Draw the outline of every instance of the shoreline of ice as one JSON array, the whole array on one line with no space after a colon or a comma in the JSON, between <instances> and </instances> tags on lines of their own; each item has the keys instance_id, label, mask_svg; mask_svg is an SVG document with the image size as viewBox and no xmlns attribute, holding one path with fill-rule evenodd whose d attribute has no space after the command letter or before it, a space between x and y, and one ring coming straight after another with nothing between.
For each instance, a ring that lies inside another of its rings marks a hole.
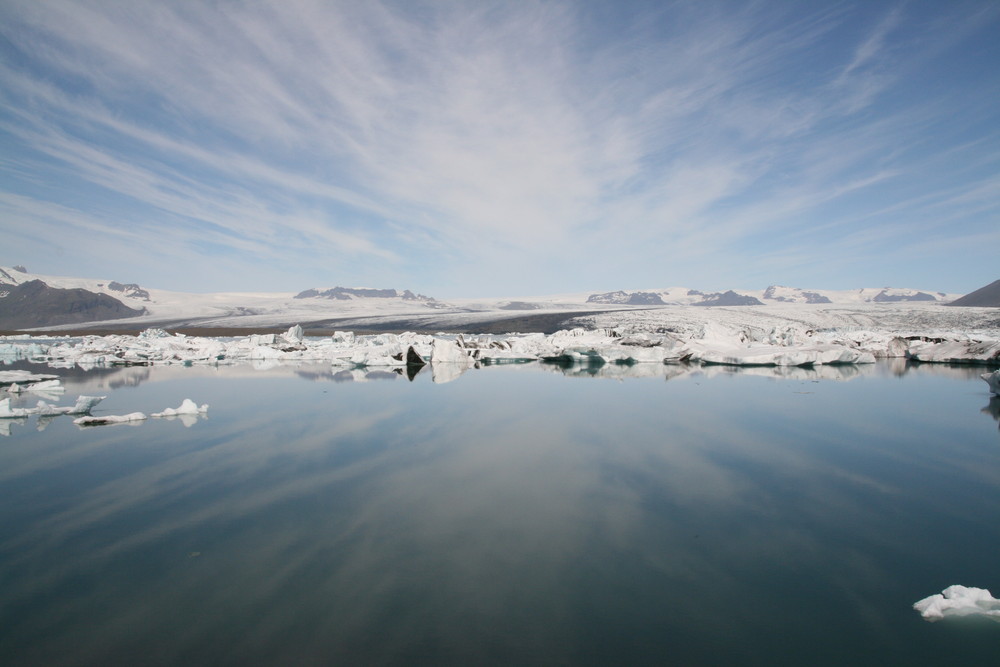
<instances>
[{"instance_id":1,"label":"shoreline of ice","mask_svg":"<svg viewBox=\"0 0 1000 667\"><path fill-rule=\"evenodd\" d=\"M596 329L578 328L549 333L461 335L415 333L358 335L344 330L321 338L304 336L301 326L295 325L283 334L256 334L235 338L185 336L151 328L137 335L86 336L69 338L34 336L0 337L0 359L22 359L57 366L71 364L83 367L100 365L223 364L262 361L316 361L349 368L398 367L425 363L467 366L525 362L549 362L588 365L692 362L704 365L801 367L837 364L867 364L881 358L900 358L931 363L1000 364L1000 332L932 331L908 331L853 328L817 329L806 323L767 327L722 320L680 322L650 330L633 325Z\"/></svg>"}]
</instances>

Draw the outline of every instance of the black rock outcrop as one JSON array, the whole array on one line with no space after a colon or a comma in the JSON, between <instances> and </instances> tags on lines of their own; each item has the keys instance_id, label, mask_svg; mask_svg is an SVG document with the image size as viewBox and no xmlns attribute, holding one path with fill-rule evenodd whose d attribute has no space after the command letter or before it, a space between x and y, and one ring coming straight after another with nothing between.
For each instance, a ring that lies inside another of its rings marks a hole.
<instances>
[{"instance_id":1,"label":"black rock outcrop","mask_svg":"<svg viewBox=\"0 0 1000 667\"><path fill-rule=\"evenodd\" d=\"M765 305L758 299L751 296L739 294L731 290L722 293L709 295L704 300L691 304L694 306L734 306Z\"/></svg>"},{"instance_id":2,"label":"black rock outcrop","mask_svg":"<svg viewBox=\"0 0 1000 667\"><path fill-rule=\"evenodd\" d=\"M432 301L433 299L420 294L416 294L409 290L400 292L394 289L354 288L347 288L338 286L333 288L324 290L318 290L314 288L305 290L296 295L295 299L314 298L320 298L336 300L350 300L356 298L400 298L404 300Z\"/></svg>"},{"instance_id":3,"label":"black rock outcrop","mask_svg":"<svg viewBox=\"0 0 1000 667\"><path fill-rule=\"evenodd\" d=\"M659 294L651 292L637 292L629 293L622 291L590 295L587 300L588 303L616 304L629 305L665 305Z\"/></svg>"},{"instance_id":4,"label":"black rock outcrop","mask_svg":"<svg viewBox=\"0 0 1000 667\"><path fill-rule=\"evenodd\" d=\"M873 302L880 303L902 302L921 301L937 301L936 297L930 294L923 292L918 292L912 295L896 295L888 294L885 289L872 299Z\"/></svg>"}]
</instances>

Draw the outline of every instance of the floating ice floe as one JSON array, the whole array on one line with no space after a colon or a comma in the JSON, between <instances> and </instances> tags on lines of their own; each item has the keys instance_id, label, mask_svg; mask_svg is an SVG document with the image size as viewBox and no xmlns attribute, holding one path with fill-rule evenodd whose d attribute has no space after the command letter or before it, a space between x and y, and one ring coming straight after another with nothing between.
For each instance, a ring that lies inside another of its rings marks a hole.
<instances>
[{"instance_id":1,"label":"floating ice floe","mask_svg":"<svg viewBox=\"0 0 1000 667\"><path fill-rule=\"evenodd\" d=\"M195 402L190 399L185 398L178 408L168 408L161 412L152 414L151 417L170 417L186 415L199 415L207 413L209 407L206 403L199 407Z\"/></svg>"},{"instance_id":2,"label":"floating ice floe","mask_svg":"<svg viewBox=\"0 0 1000 667\"><path fill-rule=\"evenodd\" d=\"M991 373L985 373L981 375L981 378L988 383L990 392L1000 397L1000 369Z\"/></svg>"},{"instance_id":3,"label":"floating ice floe","mask_svg":"<svg viewBox=\"0 0 1000 667\"><path fill-rule=\"evenodd\" d=\"M105 397L79 396L74 406L55 406L39 400L35 408L11 408L11 398L0 399L0 420L25 418L34 415L41 417L54 417L62 415L86 415Z\"/></svg>"},{"instance_id":4,"label":"floating ice floe","mask_svg":"<svg viewBox=\"0 0 1000 667\"><path fill-rule=\"evenodd\" d=\"M86 396L80 395L73 406L55 406L39 401L36 409L39 416L74 415L84 415L89 414L94 407L107 397L103 396Z\"/></svg>"},{"instance_id":5,"label":"floating ice floe","mask_svg":"<svg viewBox=\"0 0 1000 667\"><path fill-rule=\"evenodd\" d=\"M1000 622L1000 600L993 597L988 589L953 585L946 588L942 593L933 595L914 603L913 608L919 612L924 619L932 622L941 620L947 617L982 616L988 617Z\"/></svg>"},{"instance_id":6,"label":"floating ice floe","mask_svg":"<svg viewBox=\"0 0 1000 667\"><path fill-rule=\"evenodd\" d=\"M146 420L147 416L141 412L135 412L123 415L85 416L73 420L73 423L82 426L89 426L108 425L128 423L133 423Z\"/></svg>"},{"instance_id":7,"label":"floating ice floe","mask_svg":"<svg viewBox=\"0 0 1000 667\"><path fill-rule=\"evenodd\" d=\"M1000 341L971 339L969 340L915 341L910 343L908 357L918 361L944 363L985 363L1000 362Z\"/></svg>"},{"instance_id":8,"label":"floating ice floe","mask_svg":"<svg viewBox=\"0 0 1000 667\"><path fill-rule=\"evenodd\" d=\"M20 383L22 384L27 383L58 379L58 375L32 373L34 372L23 370L6 370L0 372L0 384L6 384L10 385Z\"/></svg>"},{"instance_id":9,"label":"floating ice floe","mask_svg":"<svg viewBox=\"0 0 1000 667\"><path fill-rule=\"evenodd\" d=\"M64 392L65 388L61 384L60 380L57 378L39 381L24 385L20 385L16 383L11 384L8 388L8 392L16 394L27 392L44 393L52 394Z\"/></svg>"}]
</instances>

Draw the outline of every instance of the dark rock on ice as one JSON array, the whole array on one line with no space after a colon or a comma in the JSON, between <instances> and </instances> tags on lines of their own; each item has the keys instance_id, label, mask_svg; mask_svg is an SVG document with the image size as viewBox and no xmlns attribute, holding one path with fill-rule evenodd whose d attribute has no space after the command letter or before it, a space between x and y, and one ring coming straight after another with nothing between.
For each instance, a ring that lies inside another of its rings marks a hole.
<instances>
[{"instance_id":1,"label":"dark rock on ice","mask_svg":"<svg viewBox=\"0 0 1000 667\"><path fill-rule=\"evenodd\" d=\"M765 305L755 297L739 294L731 290L723 293L710 295L701 301L693 304L695 306L736 306L759 305Z\"/></svg>"}]
</instances>

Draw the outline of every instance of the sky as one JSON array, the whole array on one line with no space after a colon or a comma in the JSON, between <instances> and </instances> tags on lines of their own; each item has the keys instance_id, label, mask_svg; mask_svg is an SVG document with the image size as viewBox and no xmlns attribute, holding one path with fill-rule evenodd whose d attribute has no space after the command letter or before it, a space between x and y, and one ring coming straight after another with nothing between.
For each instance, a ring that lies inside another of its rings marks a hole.
<instances>
[{"instance_id":1,"label":"sky","mask_svg":"<svg viewBox=\"0 0 1000 667\"><path fill-rule=\"evenodd\" d=\"M408 289L439 298L522 296L683 286L704 290L759 289L774 284L821 290L895 286L965 294L1000 277L1000 2L987 1L721 2L346 1L0 0L0 266L23 265L33 273L107 279L178 291L292 291L337 285Z\"/></svg>"}]
</instances>

